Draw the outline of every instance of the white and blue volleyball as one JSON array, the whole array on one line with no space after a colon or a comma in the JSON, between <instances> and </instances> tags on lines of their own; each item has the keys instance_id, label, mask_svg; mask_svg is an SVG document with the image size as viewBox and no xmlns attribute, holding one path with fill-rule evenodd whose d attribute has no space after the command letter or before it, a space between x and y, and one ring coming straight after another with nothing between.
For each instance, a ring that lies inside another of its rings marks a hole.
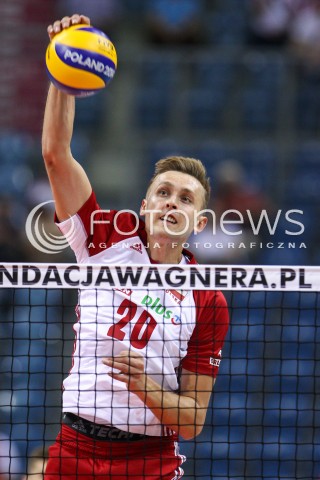
<instances>
[{"instance_id":1,"label":"white and blue volleyball","mask_svg":"<svg viewBox=\"0 0 320 480\"><path fill-rule=\"evenodd\" d=\"M100 91L106 87L115 75L117 64L117 56L115 48L108 36L101 31L91 26L80 24L68 28L55 35L48 47L46 53L46 64L48 76L53 84L59 89L70 95L81 97L92 95Z\"/></svg>"}]
</instances>

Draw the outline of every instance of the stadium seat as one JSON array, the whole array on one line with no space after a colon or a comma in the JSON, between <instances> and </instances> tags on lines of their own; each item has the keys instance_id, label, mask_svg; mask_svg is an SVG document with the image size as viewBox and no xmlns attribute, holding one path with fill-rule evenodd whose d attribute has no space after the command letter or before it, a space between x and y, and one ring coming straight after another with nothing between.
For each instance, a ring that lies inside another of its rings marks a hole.
<instances>
[{"instance_id":1,"label":"stadium seat","mask_svg":"<svg viewBox=\"0 0 320 480\"><path fill-rule=\"evenodd\" d=\"M296 128L303 131L307 133L311 133L315 134L319 131L320 123L320 95L319 88L318 84L316 85L309 85L303 86L297 90L296 94L295 109L295 124Z\"/></svg>"},{"instance_id":2,"label":"stadium seat","mask_svg":"<svg viewBox=\"0 0 320 480\"><path fill-rule=\"evenodd\" d=\"M157 129L164 129L169 126L171 106L171 98L168 89L159 89L151 87L147 88L142 87L136 91L133 117L133 123L137 124L140 128L148 130Z\"/></svg>"},{"instance_id":3,"label":"stadium seat","mask_svg":"<svg viewBox=\"0 0 320 480\"><path fill-rule=\"evenodd\" d=\"M188 146L184 143L181 143L172 138L167 138L163 137L161 140L153 141L147 146L146 150L146 154L147 160L150 165L150 176L153 171L154 163L158 161L159 159L174 155L192 156L195 152L193 150L193 146Z\"/></svg>"},{"instance_id":4,"label":"stadium seat","mask_svg":"<svg viewBox=\"0 0 320 480\"><path fill-rule=\"evenodd\" d=\"M222 92L226 94L228 93L235 79L236 69L236 60L229 58L216 58L212 59L212 55L208 56L200 56L190 65L191 71L191 85L196 88L200 88L209 89L213 92L218 91Z\"/></svg>"},{"instance_id":5,"label":"stadium seat","mask_svg":"<svg viewBox=\"0 0 320 480\"><path fill-rule=\"evenodd\" d=\"M246 323L246 319L244 319L244 323L239 323L241 322L242 316L240 316L240 320L237 319L239 318L236 314L237 310L235 310L232 314L233 328L229 335L229 337L228 341L234 343L238 341L243 341L247 338L248 334L249 327Z\"/></svg>"},{"instance_id":6,"label":"stadium seat","mask_svg":"<svg viewBox=\"0 0 320 480\"><path fill-rule=\"evenodd\" d=\"M212 468L211 473L212 471L212 476L206 478L206 480L219 479L227 478L227 477L229 470L229 462L228 460L220 459L215 459L212 463ZM225 446L225 451L227 457L227 443Z\"/></svg>"},{"instance_id":7,"label":"stadium seat","mask_svg":"<svg viewBox=\"0 0 320 480\"><path fill-rule=\"evenodd\" d=\"M221 46L229 45L238 46L243 44L245 40L246 17L244 13L238 5L237 8L229 9L228 8L214 11L206 16L206 34L209 43Z\"/></svg>"},{"instance_id":8,"label":"stadium seat","mask_svg":"<svg viewBox=\"0 0 320 480\"><path fill-rule=\"evenodd\" d=\"M6 195L14 197L20 197L25 191L34 176L29 166L34 149L34 142L31 136L13 131L5 131L0 134L0 166L3 166L0 181L0 188L2 195Z\"/></svg>"},{"instance_id":9,"label":"stadium seat","mask_svg":"<svg viewBox=\"0 0 320 480\"><path fill-rule=\"evenodd\" d=\"M75 134L72 140L74 145L80 142L83 136L85 142L88 142L88 137L87 139L89 133L95 133L98 129L102 127L103 122L107 105L106 106L108 97L102 93L87 97L81 100L76 103L75 130ZM82 132L77 134L78 131Z\"/></svg>"},{"instance_id":10,"label":"stadium seat","mask_svg":"<svg viewBox=\"0 0 320 480\"><path fill-rule=\"evenodd\" d=\"M192 441L186 441L182 440L179 442L180 448L180 453L186 456L188 461L182 466L186 476L190 478L195 476L201 475L201 479L205 478L210 479L210 474L212 466L212 445L210 441L203 441L198 437Z\"/></svg>"},{"instance_id":11,"label":"stadium seat","mask_svg":"<svg viewBox=\"0 0 320 480\"><path fill-rule=\"evenodd\" d=\"M41 423L36 423L36 424L24 422L22 423L12 424L10 431L10 436L12 440L16 442L22 454L23 455L27 456L27 452L33 449L33 445L34 446L42 445L45 438L45 425Z\"/></svg>"},{"instance_id":12,"label":"stadium seat","mask_svg":"<svg viewBox=\"0 0 320 480\"><path fill-rule=\"evenodd\" d=\"M237 149L237 158L243 167L244 168L246 177L251 184L257 188L261 189L269 194L273 191L275 186L274 177L277 171L279 165L279 161L277 149L273 143L260 140L261 141L255 141L243 142L240 148Z\"/></svg>"},{"instance_id":13,"label":"stadium seat","mask_svg":"<svg viewBox=\"0 0 320 480\"><path fill-rule=\"evenodd\" d=\"M158 53L153 51L152 55L143 57L139 64L139 74L140 84L145 88L153 88L157 89L171 88L176 84L178 71L176 62L167 55L167 53Z\"/></svg>"},{"instance_id":14,"label":"stadium seat","mask_svg":"<svg viewBox=\"0 0 320 480\"><path fill-rule=\"evenodd\" d=\"M206 424L210 427L208 428L210 436L211 434L211 430L213 425L217 426L218 427L220 425L224 426L229 424L230 413L230 409L229 409L227 404L226 403L225 408L217 408L213 402L211 402L211 405L208 411L208 414L206 420ZM219 379L219 384L220 382L221 376Z\"/></svg>"},{"instance_id":15,"label":"stadium seat","mask_svg":"<svg viewBox=\"0 0 320 480\"><path fill-rule=\"evenodd\" d=\"M12 415L13 423L17 424L25 422L33 423L44 422L45 391L37 390L36 391L29 388L24 389L19 389L13 392L12 399Z\"/></svg>"},{"instance_id":16,"label":"stadium seat","mask_svg":"<svg viewBox=\"0 0 320 480\"><path fill-rule=\"evenodd\" d=\"M0 164L5 165L20 165L24 164L28 161L31 154L34 148L34 140L30 135L11 131L7 132L2 132L0 135Z\"/></svg>"},{"instance_id":17,"label":"stadium seat","mask_svg":"<svg viewBox=\"0 0 320 480\"><path fill-rule=\"evenodd\" d=\"M307 342L313 342L314 340L315 320L316 320L314 311L312 311L312 316L310 322L304 311L303 312L300 318L300 326L291 325L284 328L281 336L282 340L292 342L302 342L300 346L306 345Z\"/></svg>"},{"instance_id":18,"label":"stadium seat","mask_svg":"<svg viewBox=\"0 0 320 480\"><path fill-rule=\"evenodd\" d=\"M319 161L320 155L320 142L317 140L309 140L311 141L306 141L298 143L293 153L293 157L295 165L298 166L300 165L301 167L305 166L316 169Z\"/></svg>"},{"instance_id":19,"label":"stadium seat","mask_svg":"<svg viewBox=\"0 0 320 480\"><path fill-rule=\"evenodd\" d=\"M259 51L252 52L251 50L244 58L243 66L244 82L250 87L259 87L271 92L272 91L277 92L282 86L285 79L286 67L283 60L280 56L272 54L265 54Z\"/></svg>"},{"instance_id":20,"label":"stadium seat","mask_svg":"<svg viewBox=\"0 0 320 480\"><path fill-rule=\"evenodd\" d=\"M318 205L319 199L320 171L312 171L309 167L303 170L299 168L288 177L285 186L285 199L287 203L303 210L307 210L311 206Z\"/></svg>"},{"instance_id":21,"label":"stadium seat","mask_svg":"<svg viewBox=\"0 0 320 480\"><path fill-rule=\"evenodd\" d=\"M234 158L235 150L229 145L225 143L218 140L209 140L201 143L197 150L197 155L205 164L207 168L210 175L214 174L214 167L219 163L227 159ZM214 181L214 175L213 179Z\"/></svg>"},{"instance_id":22,"label":"stadium seat","mask_svg":"<svg viewBox=\"0 0 320 480\"><path fill-rule=\"evenodd\" d=\"M320 179L319 165L320 157L320 141L305 141L307 142L298 143L291 153L290 164L290 169L286 178L284 194L286 202L290 205L294 205L295 208L300 207L306 209L305 215L309 212L311 205L318 206L320 197L319 191Z\"/></svg>"},{"instance_id":23,"label":"stadium seat","mask_svg":"<svg viewBox=\"0 0 320 480\"><path fill-rule=\"evenodd\" d=\"M278 101L277 94L267 89L255 86L253 87L246 87L241 94L239 107L240 113L240 127L246 130L262 133L270 133L276 128L277 122L277 109Z\"/></svg>"},{"instance_id":24,"label":"stadium seat","mask_svg":"<svg viewBox=\"0 0 320 480\"><path fill-rule=\"evenodd\" d=\"M226 96L224 92L220 90L214 90L210 88L205 89L201 88L192 88L186 93L187 127L193 129L198 129L211 130L218 129L223 127L225 103L226 103Z\"/></svg>"},{"instance_id":25,"label":"stadium seat","mask_svg":"<svg viewBox=\"0 0 320 480\"><path fill-rule=\"evenodd\" d=\"M306 249L294 248L286 248L282 249L274 248L266 250L260 252L257 259L257 263L261 264L272 265L304 265L308 264L308 253Z\"/></svg>"},{"instance_id":26,"label":"stadium seat","mask_svg":"<svg viewBox=\"0 0 320 480\"><path fill-rule=\"evenodd\" d=\"M31 183L33 176L31 169L26 165L18 165L13 163L3 166L0 181L0 187L2 195L19 199L26 190Z\"/></svg>"}]
</instances>

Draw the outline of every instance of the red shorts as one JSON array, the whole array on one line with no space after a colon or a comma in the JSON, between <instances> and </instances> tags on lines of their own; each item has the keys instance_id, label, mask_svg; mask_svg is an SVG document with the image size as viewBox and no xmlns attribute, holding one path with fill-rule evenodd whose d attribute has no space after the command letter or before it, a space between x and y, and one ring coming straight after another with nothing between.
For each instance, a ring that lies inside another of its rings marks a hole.
<instances>
[{"instance_id":1,"label":"red shorts","mask_svg":"<svg viewBox=\"0 0 320 480\"><path fill-rule=\"evenodd\" d=\"M49 457L44 480L93 480L97 478L101 480L179 480L184 473L180 466L185 461L185 457L179 454L176 437L150 437L144 440L119 442L97 441L75 431L64 424L55 442L49 449Z\"/></svg>"}]
</instances>

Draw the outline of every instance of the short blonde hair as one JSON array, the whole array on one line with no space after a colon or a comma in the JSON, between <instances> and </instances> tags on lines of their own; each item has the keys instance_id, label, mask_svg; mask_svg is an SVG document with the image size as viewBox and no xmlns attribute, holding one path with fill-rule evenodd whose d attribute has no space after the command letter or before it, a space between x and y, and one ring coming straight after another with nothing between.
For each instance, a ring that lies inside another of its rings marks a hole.
<instances>
[{"instance_id":1,"label":"short blonde hair","mask_svg":"<svg viewBox=\"0 0 320 480\"><path fill-rule=\"evenodd\" d=\"M200 160L193 158L181 156L171 156L159 160L155 165L154 173L149 183L148 190L152 184L157 176L168 171L176 171L181 172L187 174L196 178L203 187L205 192L203 206L204 209L208 204L210 197L211 193L210 180L207 175L206 168Z\"/></svg>"}]
</instances>

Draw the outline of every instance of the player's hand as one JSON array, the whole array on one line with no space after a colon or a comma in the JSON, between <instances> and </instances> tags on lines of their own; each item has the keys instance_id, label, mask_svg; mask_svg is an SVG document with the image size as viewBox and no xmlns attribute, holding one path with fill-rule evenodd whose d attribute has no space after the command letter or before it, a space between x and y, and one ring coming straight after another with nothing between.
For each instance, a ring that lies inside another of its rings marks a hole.
<instances>
[{"instance_id":1,"label":"player's hand","mask_svg":"<svg viewBox=\"0 0 320 480\"><path fill-rule=\"evenodd\" d=\"M63 17L61 20L57 20L52 24L48 26L47 31L49 36L50 42L56 34L69 27L73 25L79 24L83 24L90 25L90 18L84 15L76 14L75 14L70 17L68 16Z\"/></svg>"},{"instance_id":2,"label":"player's hand","mask_svg":"<svg viewBox=\"0 0 320 480\"><path fill-rule=\"evenodd\" d=\"M109 357L102 360L103 363L108 366L119 371L118 373L114 372L109 372L109 375L113 378L127 384L128 390L132 392L145 391L146 387L146 378L144 361L144 357L138 353L129 350L125 350L115 357Z\"/></svg>"}]
</instances>

